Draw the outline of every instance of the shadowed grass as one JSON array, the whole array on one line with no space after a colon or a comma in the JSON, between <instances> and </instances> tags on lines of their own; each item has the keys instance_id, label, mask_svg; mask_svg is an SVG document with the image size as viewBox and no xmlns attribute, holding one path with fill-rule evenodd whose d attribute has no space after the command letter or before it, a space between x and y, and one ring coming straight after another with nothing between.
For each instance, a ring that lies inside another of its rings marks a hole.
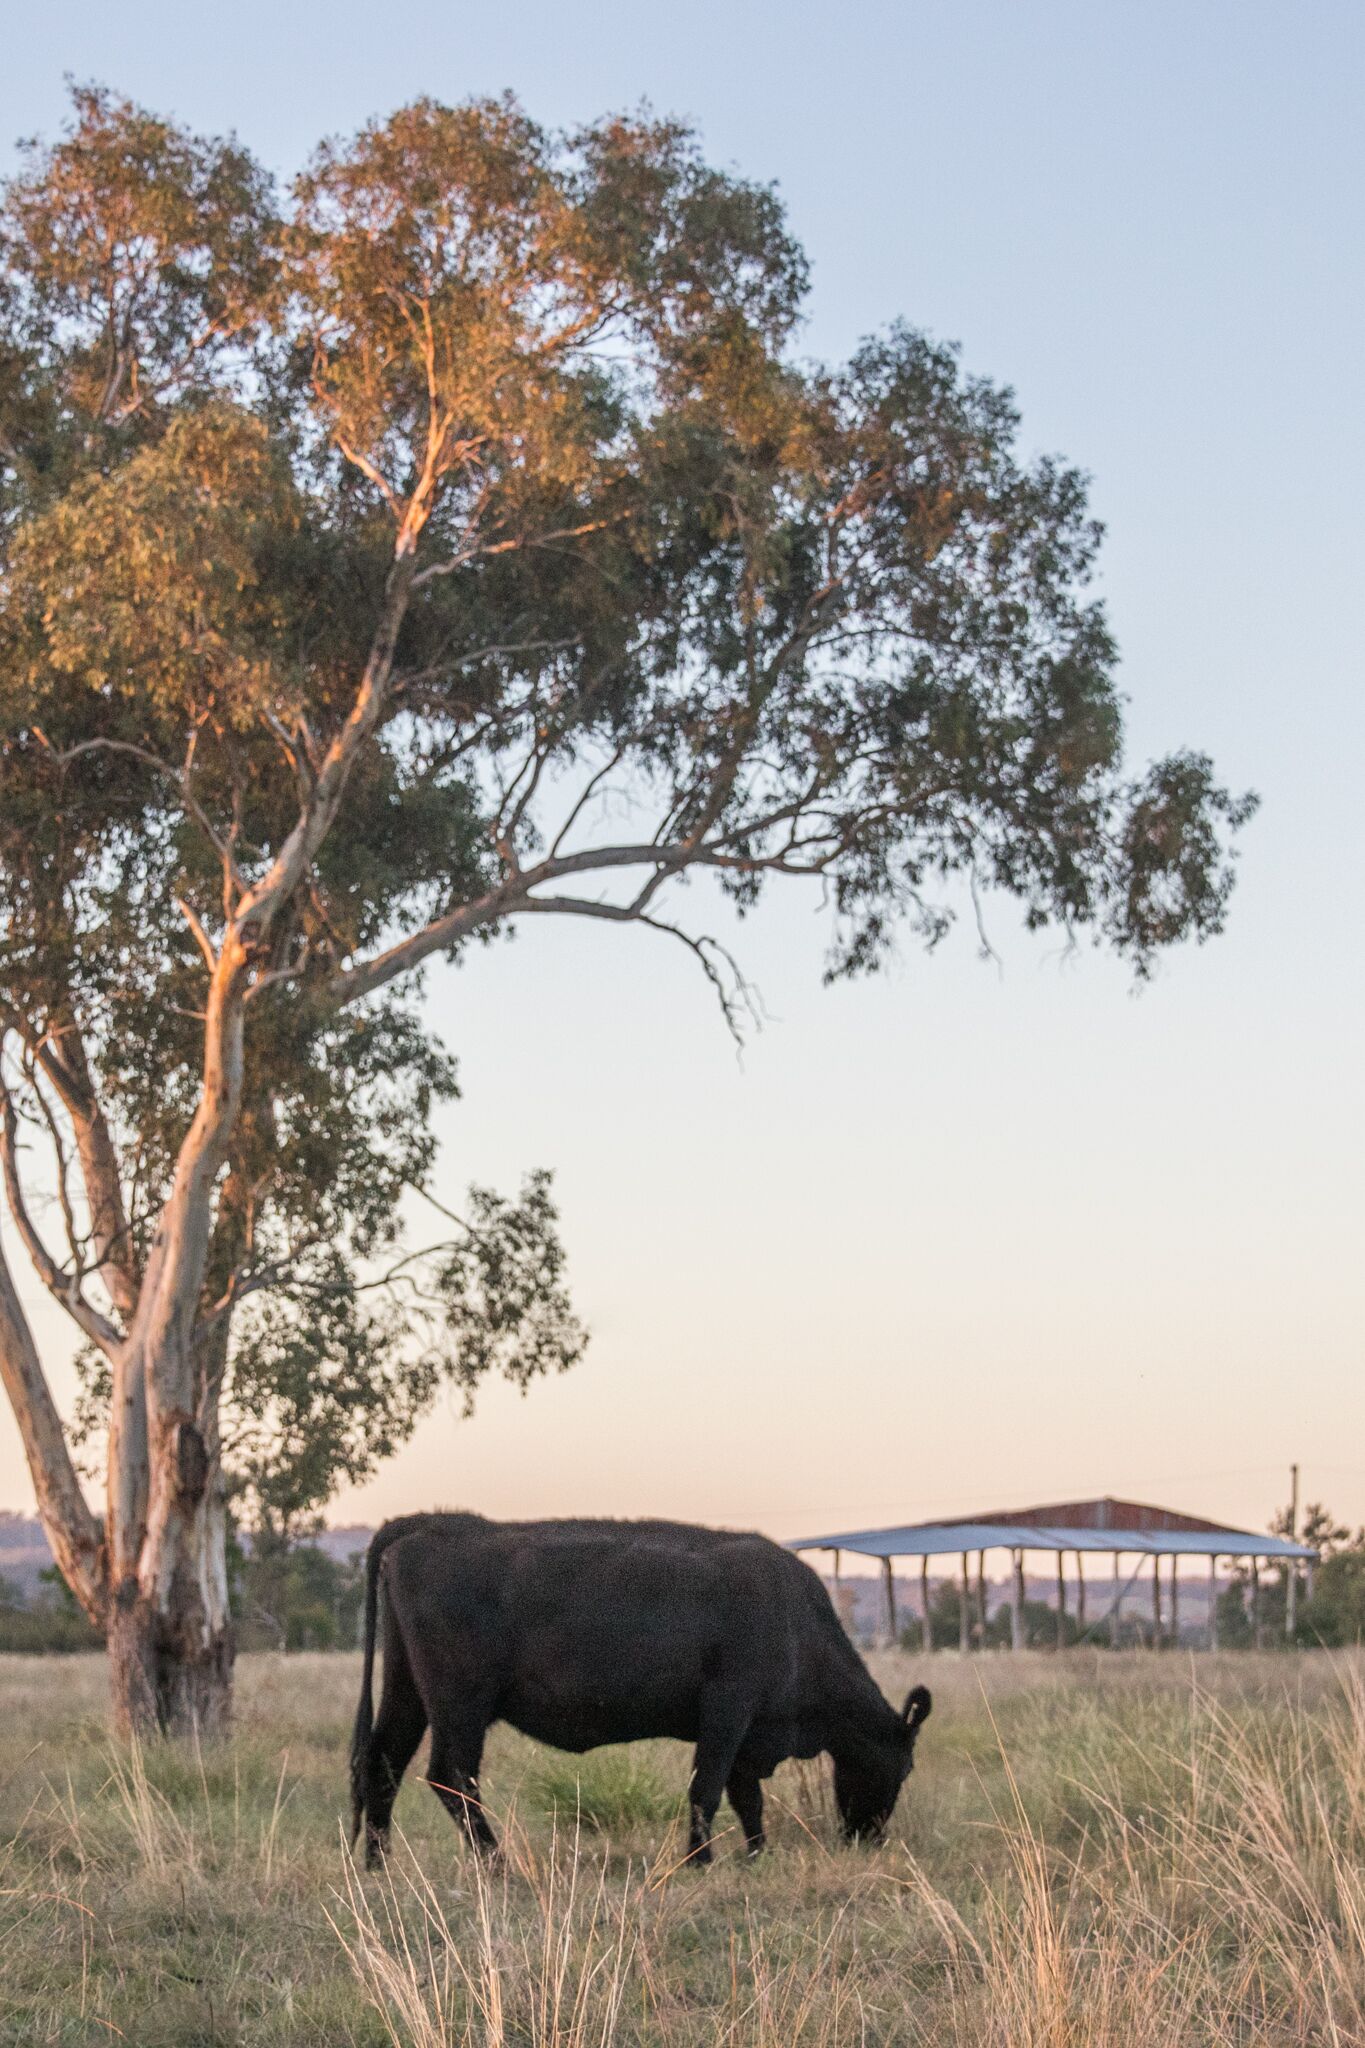
<instances>
[{"instance_id":1,"label":"shadowed grass","mask_svg":"<svg viewBox=\"0 0 1365 2048\"><path fill-rule=\"evenodd\" d=\"M364 1878L343 1853L344 1757L358 1669L348 1657L244 1658L236 1735L213 1749L119 1748L108 1737L100 1661L0 1659L0 2043L285 2044L297 2048L821 2048L1195 2048L1195 2044L1365 2044L1365 1694L1355 1659L1233 1657L1196 1660L1105 1655L934 1660L935 1709L887 1845L869 1854L839 1844L825 1766L785 1765L770 1786L771 1855L750 1866L732 1829L710 1874L680 1868L687 1752L664 1742L566 1759L500 1729L490 1738L483 1788L506 1851L491 1871L476 1864L414 1769L398 1805L399 1847L386 1874ZM876 1665L892 1698L923 1670L891 1656Z\"/></svg>"}]
</instances>

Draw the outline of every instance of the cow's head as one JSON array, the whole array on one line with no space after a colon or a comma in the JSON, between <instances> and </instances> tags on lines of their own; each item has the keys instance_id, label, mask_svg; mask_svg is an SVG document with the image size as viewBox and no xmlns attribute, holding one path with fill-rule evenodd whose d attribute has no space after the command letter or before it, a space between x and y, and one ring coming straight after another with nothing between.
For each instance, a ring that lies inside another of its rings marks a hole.
<instances>
[{"instance_id":1,"label":"cow's head","mask_svg":"<svg viewBox=\"0 0 1365 2048\"><path fill-rule=\"evenodd\" d=\"M879 1840L888 1824L902 1786L913 1766L915 1744L919 1730L931 1711L932 1699L927 1686L915 1685L907 1696L898 1733L889 1741L864 1746L835 1758L834 1775L835 1795L845 1839L866 1842Z\"/></svg>"}]
</instances>

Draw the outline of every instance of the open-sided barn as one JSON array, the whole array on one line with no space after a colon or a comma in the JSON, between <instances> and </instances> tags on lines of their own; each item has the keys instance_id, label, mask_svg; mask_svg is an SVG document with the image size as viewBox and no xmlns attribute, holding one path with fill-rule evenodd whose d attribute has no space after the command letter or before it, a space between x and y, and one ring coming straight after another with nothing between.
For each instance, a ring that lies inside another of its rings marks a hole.
<instances>
[{"instance_id":1,"label":"open-sided barn","mask_svg":"<svg viewBox=\"0 0 1365 2048\"><path fill-rule=\"evenodd\" d=\"M1253 1622L1259 1634L1259 1567L1266 1559L1305 1564L1310 1573L1317 1553L1287 1538L1232 1528L1181 1511L1107 1497L928 1522L807 1537L790 1542L790 1549L832 1551L836 1579L843 1552L882 1560L888 1635L897 1635L898 1609L894 1560L906 1556L920 1559L920 1611L925 1651L932 1647L929 1616L929 1560L937 1556L961 1556L962 1596L959 1606L962 1649L969 1648L974 1616L985 1629L985 1555L994 1548L1011 1552L1011 1645L1021 1647L1025 1551L1055 1553L1059 1643L1063 1638L1068 1599L1065 1559L1072 1556L1075 1614L1082 1636L1096 1637L1103 1630L1118 1641L1125 1596L1133 1591L1149 1558L1154 1639L1175 1639L1178 1628L1180 1557L1203 1558L1215 1585L1218 1559L1250 1560ZM1112 1585L1101 1617L1087 1624L1085 1559L1097 1552L1112 1557ZM1210 1597L1207 1642L1217 1648L1217 1602ZM1292 1634L1296 1577L1291 1570L1287 1624ZM1163 1559L1169 1627L1163 1625Z\"/></svg>"}]
</instances>

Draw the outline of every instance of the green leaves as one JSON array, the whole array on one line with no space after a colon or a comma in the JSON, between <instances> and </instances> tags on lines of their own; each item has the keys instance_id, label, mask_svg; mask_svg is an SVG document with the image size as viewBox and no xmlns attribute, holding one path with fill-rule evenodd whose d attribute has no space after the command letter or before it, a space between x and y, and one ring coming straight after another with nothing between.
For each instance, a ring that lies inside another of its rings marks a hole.
<instances>
[{"instance_id":1,"label":"green leaves","mask_svg":"<svg viewBox=\"0 0 1365 2048\"><path fill-rule=\"evenodd\" d=\"M1188 751L1158 762L1132 790L1120 827L1118 877L1122 893L1116 890L1108 927L1113 940L1132 955L1146 973L1158 948L1191 934L1201 940L1220 931L1233 884L1219 827L1238 829L1254 815L1258 799L1250 793L1235 797L1217 783L1209 757Z\"/></svg>"},{"instance_id":2,"label":"green leaves","mask_svg":"<svg viewBox=\"0 0 1365 2048\"><path fill-rule=\"evenodd\" d=\"M1081 473L1058 460L1022 461L1013 394L962 372L955 351L900 325L827 370L792 357L806 271L773 192L713 170L684 126L643 115L554 136L508 99L450 107L425 99L320 150L283 205L239 144L193 137L100 90L79 89L64 140L30 150L0 209L0 1016L42 1091L36 1049L78 1039L121 1176L120 1203L139 1268L203 1089L209 999L243 1022L243 1069L199 1306L200 1390L210 1406L223 1376L259 1501L292 1516L399 1441L443 1375L468 1392L491 1371L523 1383L580 1355L547 1182L533 1175L515 1203L478 1189L454 1243L408 1251L404 1192L430 1182L434 1106L454 1094L454 1067L392 984L515 918L547 913L644 922L689 944L733 1018L738 972L709 940L674 920L673 882L702 867L747 911L777 875L818 880L835 909L829 973L873 971L902 932L937 944L964 889L1007 892L1027 919L1114 946L1145 975L1162 948L1220 930L1232 882L1231 835L1253 812L1195 751L1127 770L1112 636L1086 586L1100 540Z\"/></svg>"},{"instance_id":3,"label":"green leaves","mask_svg":"<svg viewBox=\"0 0 1365 2048\"><path fill-rule=\"evenodd\" d=\"M282 1277L266 1308L248 1306L236 1336L224 1427L230 1465L254 1523L290 1526L321 1509L342 1479L359 1484L401 1445L446 1380L460 1388L469 1414L480 1382L497 1373L525 1390L537 1376L569 1369L582 1356L587 1337L571 1311L548 1173L529 1175L516 1202L479 1187L470 1191L468 1219L455 1242L394 1262L387 1270L366 1268L325 1242Z\"/></svg>"},{"instance_id":4,"label":"green leaves","mask_svg":"<svg viewBox=\"0 0 1365 2048\"><path fill-rule=\"evenodd\" d=\"M206 715L230 730L248 731L287 702L291 691L283 656L288 621L278 594L266 587L265 557L287 542L300 521L290 479L259 419L220 402L186 409L168 423L163 435L108 472L87 471L58 500L16 529L6 579L7 660L3 679L16 721L27 704L57 746L90 740L97 730L169 752Z\"/></svg>"},{"instance_id":5,"label":"green leaves","mask_svg":"<svg viewBox=\"0 0 1365 2048\"><path fill-rule=\"evenodd\" d=\"M536 1376L568 1369L581 1357L587 1338L573 1314L563 1279L565 1259L557 1234L557 1212L550 1197L551 1176L542 1170L527 1177L515 1204L484 1187L470 1189L468 1232L439 1258L436 1277L447 1329L455 1344L454 1371L468 1398L479 1381L496 1369L524 1390Z\"/></svg>"}]
</instances>

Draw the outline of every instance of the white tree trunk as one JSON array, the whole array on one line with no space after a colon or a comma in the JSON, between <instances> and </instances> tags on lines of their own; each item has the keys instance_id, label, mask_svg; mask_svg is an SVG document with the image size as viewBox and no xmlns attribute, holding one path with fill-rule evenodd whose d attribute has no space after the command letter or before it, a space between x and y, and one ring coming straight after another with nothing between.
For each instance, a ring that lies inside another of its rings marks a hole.
<instances>
[{"instance_id":1,"label":"white tree trunk","mask_svg":"<svg viewBox=\"0 0 1365 2048\"><path fill-rule=\"evenodd\" d=\"M215 1188L238 1112L243 1084L243 1010L250 955L236 930L229 932L212 974L207 1008L203 1088L151 1246L133 1325L115 1372L119 1442L110 1441L109 1516L111 1561L110 1650L116 1719L128 1729L212 1733L224 1727L230 1710L233 1653L226 1583L226 1522L218 1436L218 1375L203 1387L196 1331L215 1210Z\"/></svg>"},{"instance_id":2,"label":"white tree trunk","mask_svg":"<svg viewBox=\"0 0 1365 2048\"><path fill-rule=\"evenodd\" d=\"M177 1445L183 1461L172 1484L177 1510L163 1522L155 1550L144 1545L144 1574L123 1583L111 1601L108 1624L111 1694L116 1724L123 1732L213 1735L223 1732L230 1718L233 1651L226 1581L226 1518L220 1471L209 1466L198 1430Z\"/></svg>"}]
</instances>

